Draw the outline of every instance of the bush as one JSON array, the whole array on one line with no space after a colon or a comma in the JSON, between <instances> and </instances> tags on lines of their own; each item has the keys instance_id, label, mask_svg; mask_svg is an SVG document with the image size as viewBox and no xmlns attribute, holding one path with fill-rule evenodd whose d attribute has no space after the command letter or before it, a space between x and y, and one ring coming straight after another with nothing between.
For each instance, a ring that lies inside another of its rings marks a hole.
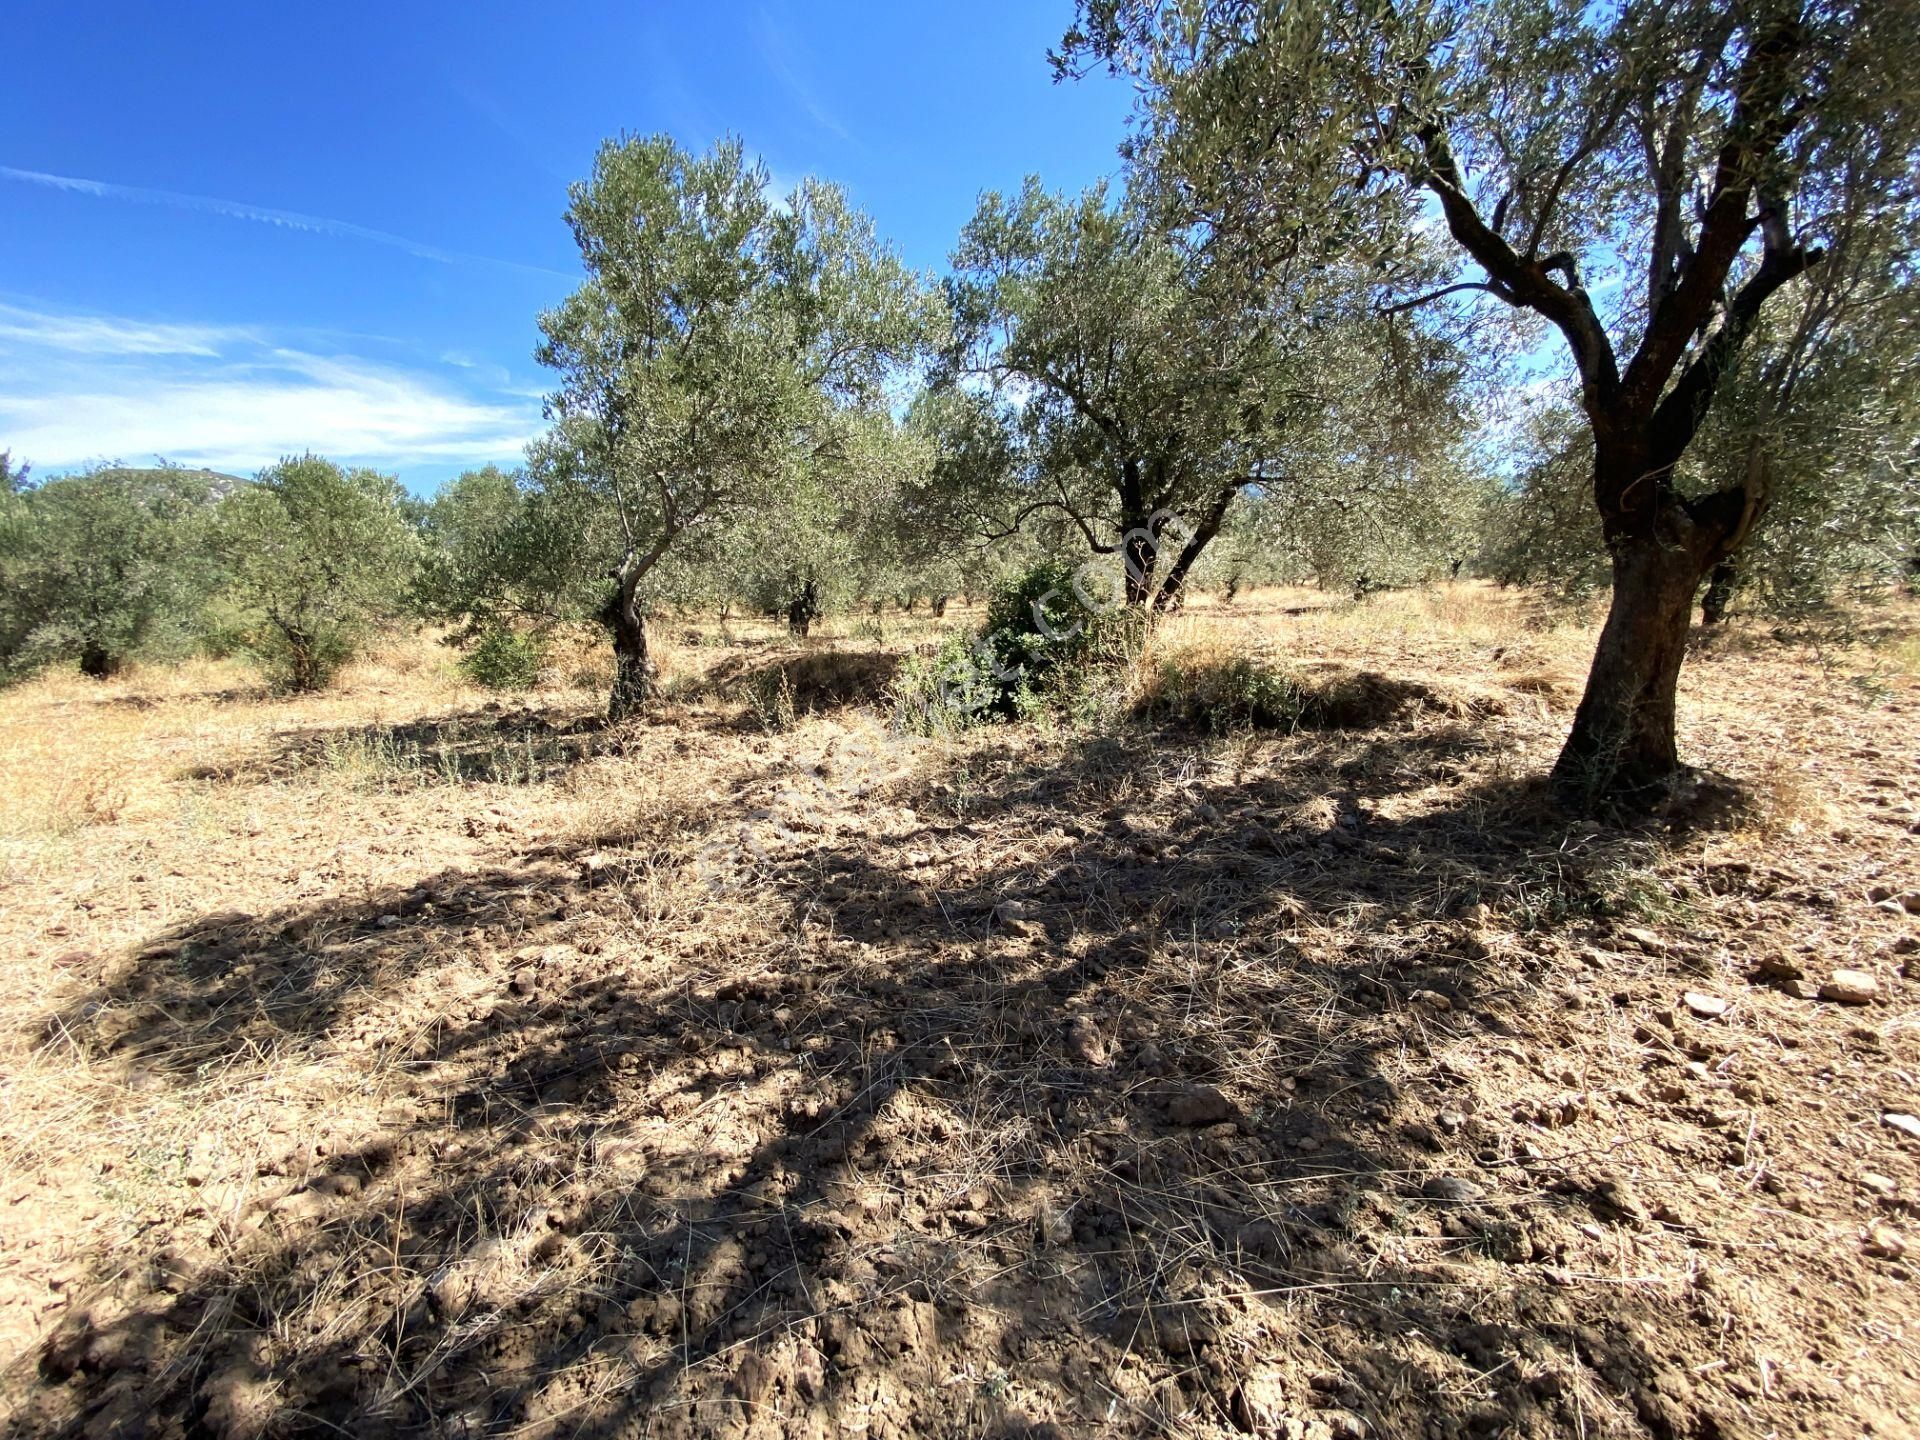
<instances>
[{"instance_id":1,"label":"bush","mask_svg":"<svg viewBox=\"0 0 1920 1440\"><path fill-rule=\"evenodd\" d=\"M895 729L908 734L941 735L955 733L987 719L1013 713L1012 699L1001 676L996 674L990 648L985 638L955 633L931 651L916 652L905 657L889 689Z\"/></svg>"},{"instance_id":2,"label":"bush","mask_svg":"<svg viewBox=\"0 0 1920 1440\"><path fill-rule=\"evenodd\" d=\"M1306 720L1312 698L1299 681L1259 655L1188 649L1161 656L1151 672L1139 706L1145 712L1211 732L1251 728L1293 730Z\"/></svg>"},{"instance_id":3,"label":"bush","mask_svg":"<svg viewBox=\"0 0 1920 1440\"><path fill-rule=\"evenodd\" d=\"M548 647L545 638L533 633L522 633L503 626L490 626L481 630L460 661L461 669L478 684L494 690L525 690L534 686L547 659Z\"/></svg>"},{"instance_id":4,"label":"bush","mask_svg":"<svg viewBox=\"0 0 1920 1440\"><path fill-rule=\"evenodd\" d=\"M331 628L307 632L264 622L243 633L240 646L258 661L272 689L293 694L324 690L357 652L359 638Z\"/></svg>"},{"instance_id":5,"label":"bush","mask_svg":"<svg viewBox=\"0 0 1920 1440\"><path fill-rule=\"evenodd\" d=\"M1127 656L1143 620L1111 606L1099 580L1091 585L1064 561L1045 561L1018 573L996 586L989 599L984 629L978 636L952 635L935 650L908 657L892 687L896 726L921 734L947 733L992 719L1032 719L1087 690L1089 675Z\"/></svg>"}]
</instances>

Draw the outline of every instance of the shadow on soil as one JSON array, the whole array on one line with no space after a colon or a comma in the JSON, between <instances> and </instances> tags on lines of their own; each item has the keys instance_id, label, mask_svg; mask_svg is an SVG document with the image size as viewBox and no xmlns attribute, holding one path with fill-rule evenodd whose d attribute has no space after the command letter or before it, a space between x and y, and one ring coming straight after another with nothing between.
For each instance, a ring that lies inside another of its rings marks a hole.
<instances>
[{"instance_id":1,"label":"shadow on soil","mask_svg":"<svg viewBox=\"0 0 1920 1440\"><path fill-rule=\"evenodd\" d=\"M470 711L405 723L302 727L277 734L265 753L231 765L194 767L187 778L226 782L283 777L327 769L373 781L426 784L500 783L533 784L547 781L574 765L599 754L619 752L619 737L599 715L570 710L542 710L495 701Z\"/></svg>"},{"instance_id":2,"label":"shadow on soil","mask_svg":"<svg viewBox=\"0 0 1920 1440\"><path fill-rule=\"evenodd\" d=\"M1303 739L1297 767L1242 773L1230 749L1147 732L1046 754L985 746L894 791L874 819L742 858L733 882L693 879L712 817L682 817L616 851L556 852L359 901L205 921L170 931L51 1026L61 1041L106 1050L160 1085L186 1087L211 1068L307 1054L365 1078L367 1116L343 1102L338 1134L278 1130L262 1102L260 1184L225 1213L214 1200L151 1258L101 1282L43 1349L39 1395L21 1433L276 1435L1035 1435L1253 1432L1278 1435L1715 1434L1715 1420L1652 1345L1691 1324L1686 1296L1572 1273L1562 1264L1572 1227L1646 1222L1577 1142L1479 1112L1446 1055L1474 1051L1526 1078L1528 1038L1581 1022L1526 946L1482 939L1475 906L1522 907L1543 935L1604 936L1614 880L1646 855L1648 836L1564 827L1525 789L1467 791L1399 820L1397 801L1489 742L1459 726Z\"/></svg>"}]
</instances>

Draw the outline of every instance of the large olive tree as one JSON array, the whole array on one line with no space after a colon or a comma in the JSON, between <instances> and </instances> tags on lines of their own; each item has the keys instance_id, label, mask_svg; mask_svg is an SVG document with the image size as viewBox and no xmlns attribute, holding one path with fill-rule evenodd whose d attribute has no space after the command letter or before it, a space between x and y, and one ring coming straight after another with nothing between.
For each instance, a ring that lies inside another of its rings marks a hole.
<instances>
[{"instance_id":1,"label":"large olive tree","mask_svg":"<svg viewBox=\"0 0 1920 1440\"><path fill-rule=\"evenodd\" d=\"M1141 154L1178 174L1209 221L1231 230L1284 230L1320 203L1425 192L1470 269L1447 291L1486 297L1548 321L1565 339L1593 447L1590 482L1612 569L1613 597L1578 714L1553 774L1564 792L1585 800L1639 800L1662 792L1679 769L1673 713L1692 600L1705 574L1745 542L1763 503L1759 466L1703 493L1688 493L1678 471L1714 400L1775 298L1821 264L1838 214L1846 205L1911 206L1915 155L1916 16L1909 0L1649 0L1594 5L1559 0L1086 0L1058 59L1063 68L1101 59L1140 74L1149 97ZM1314 174L1315 184L1282 194L1265 182L1281 160L1288 175Z\"/></svg>"},{"instance_id":2,"label":"large olive tree","mask_svg":"<svg viewBox=\"0 0 1920 1440\"><path fill-rule=\"evenodd\" d=\"M568 217L587 270L585 283L540 321L545 340L536 353L559 377L546 408L553 427L531 455L530 484L552 512L573 517L572 563L585 575L604 577L602 616L612 633L617 666L609 713L618 719L645 702L654 680L645 617L671 579L718 557L745 514L777 515L803 487L835 483L860 418L888 405L888 383L916 353L932 311L922 287L836 187L809 180L782 202L768 194L768 173L730 139L704 155L691 155L666 136L605 143L590 178L572 186Z\"/></svg>"}]
</instances>

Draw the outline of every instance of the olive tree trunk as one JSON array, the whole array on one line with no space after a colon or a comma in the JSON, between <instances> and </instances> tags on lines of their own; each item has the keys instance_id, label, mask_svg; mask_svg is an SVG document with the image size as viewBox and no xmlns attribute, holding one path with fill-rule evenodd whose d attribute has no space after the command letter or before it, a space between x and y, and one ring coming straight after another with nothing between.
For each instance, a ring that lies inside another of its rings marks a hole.
<instances>
[{"instance_id":1,"label":"olive tree trunk","mask_svg":"<svg viewBox=\"0 0 1920 1440\"><path fill-rule=\"evenodd\" d=\"M1697 559L1685 549L1645 537L1617 547L1612 560L1613 590L1607 618L1599 639L1582 700L1552 776L1555 787L1583 805L1604 797L1624 800L1659 789L1680 772L1674 723L1677 689L1695 594L1703 574Z\"/></svg>"},{"instance_id":2,"label":"olive tree trunk","mask_svg":"<svg viewBox=\"0 0 1920 1440\"><path fill-rule=\"evenodd\" d=\"M1718 625L1724 620L1738 582L1738 569L1733 559L1727 559L1715 566L1708 578L1706 589L1701 600L1702 623L1709 626Z\"/></svg>"},{"instance_id":3,"label":"olive tree trunk","mask_svg":"<svg viewBox=\"0 0 1920 1440\"><path fill-rule=\"evenodd\" d=\"M645 706L653 692L656 670L650 656L644 609L638 594L639 575L627 564L616 575L616 593L608 605L606 617L613 634L615 661L615 671L608 709L609 721L622 721Z\"/></svg>"},{"instance_id":4,"label":"olive tree trunk","mask_svg":"<svg viewBox=\"0 0 1920 1440\"><path fill-rule=\"evenodd\" d=\"M1561 797L1584 808L1602 804L1638 808L1659 798L1684 771L1679 759L1675 726L1677 690L1696 596L1706 575L1743 545L1764 499L1764 462L1755 452L1744 485L1692 500L1658 489L1655 500L1605 514L1613 582L1612 595L1580 705L1550 779ZM1607 460L1597 458L1596 493L1632 496L1635 487L1606 472Z\"/></svg>"}]
</instances>

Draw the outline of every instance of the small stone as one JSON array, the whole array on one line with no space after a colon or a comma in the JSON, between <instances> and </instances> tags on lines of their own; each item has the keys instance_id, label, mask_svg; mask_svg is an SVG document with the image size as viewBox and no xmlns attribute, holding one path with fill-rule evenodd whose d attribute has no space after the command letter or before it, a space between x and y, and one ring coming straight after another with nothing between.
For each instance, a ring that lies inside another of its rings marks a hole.
<instances>
[{"instance_id":1,"label":"small stone","mask_svg":"<svg viewBox=\"0 0 1920 1440\"><path fill-rule=\"evenodd\" d=\"M775 1367L762 1355L750 1353L741 1363L729 1381L727 1389L749 1407L757 1406L764 1402L772 1391L778 1377Z\"/></svg>"},{"instance_id":2,"label":"small stone","mask_svg":"<svg viewBox=\"0 0 1920 1440\"><path fill-rule=\"evenodd\" d=\"M1016 900L1007 900L996 904L992 912L992 919L995 924L1002 926L1032 918L1029 907L1023 902Z\"/></svg>"},{"instance_id":3,"label":"small stone","mask_svg":"<svg viewBox=\"0 0 1920 1440\"><path fill-rule=\"evenodd\" d=\"M1862 1188L1884 1200L1891 1200L1897 1196L1898 1190L1897 1183L1889 1177L1872 1171L1863 1171L1857 1178Z\"/></svg>"},{"instance_id":4,"label":"small stone","mask_svg":"<svg viewBox=\"0 0 1920 1440\"><path fill-rule=\"evenodd\" d=\"M1243 1380L1233 1391L1229 1401L1229 1417L1237 1429L1252 1436L1284 1435L1288 1413L1286 1388L1283 1377L1278 1372L1256 1372Z\"/></svg>"},{"instance_id":5,"label":"small stone","mask_svg":"<svg viewBox=\"0 0 1920 1440\"><path fill-rule=\"evenodd\" d=\"M1218 1123L1232 1118L1235 1110L1231 1102L1217 1087L1209 1085L1194 1085L1174 1095L1167 1103L1167 1114L1173 1123L1184 1126L1196 1127Z\"/></svg>"},{"instance_id":6,"label":"small stone","mask_svg":"<svg viewBox=\"0 0 1920 1440\"><path fill-rule=\"evenodd\" d=\"M1098 1028L1090 1018L1084 1015L1077 1015L1068 1024L1064 1033L1065 1048L1070 1056L1080 1063L1092 1067L1106 1066L1108 1059L1107 1048Z\"/></svg>"},{"instance_id":7,"label":"small stone","mask_svg":"<svg viewBox=\"0 0 1920 1440\"><path fill-rule=\"evenodd\" d=\"M1610 1177L1601 1180L1593 1189L1593 1194L1605 1208L1624 1219L1644 1226L1651 1218L1651 1213L1630 1184L1626 1180Z\"/></svg>"},{"instance_id":8,"label":"small stone","mask_svg":"<svg viewBox=\"0 0 1920 1440\"><path fill-rule=\"evenodd\" d=\"M537 987L538 981L537 971L531 966L523 966L513 972L508 986L514 995L525 996L532 994Z\"/></svg>"},{"instance_id":9,"label":"small stone","mask_svg":"<svg viewBox=\"0 0 1920 1440\"><path fill-rule=\"evenodd\" d=\"M1879 997L1880 988L1876 977L1865 971L1842 969L1833 971L1831 978L1819 989L1820 999L1847 1004L1867 1004Z\"/></svg>"},{"instance_id":10,"label":"small stone","mask_svg":"<svg viewBox=\"0 0 1920 1440\"><path fill-rule=\"evenodd\" d=\"M1669 942L1651 930L1637 927L1626 927L1619 932L1623 939L1650 954L1663 954L1671 948Z\"/></svg>"},{"instance_id":11,"label":"small stone","mask_svg":"<svg viewBox=\"0 0 1920 1440\"><path fill-rule=\"evenodd\" d=\"M1910 1114L1895 1112L1887 1112L1882 1115L1883 1124L1913 1139L1920 1140L1920 1119Z\"/></svg>"},{"instance_id":12,"label":"small stone","mask_svg":"<svg viewBox=\"0 0 1920 1440\"><path fill-rule=\"evenodd\" d=\"M1865 1247L1867 1254L1880 1258L1897 1259L1905 1254L1907 1247L1903 1237L1897 1232L1886 1226L1877 1225L1870 1228Z\"/></svg>"},{"instance_id":13,"label":"small stone","mask_svg":"<svg viewBox=\"0 0 1920 1440\"><path fill-rule=\"evenodd\" d=\"M1683 996L1683 1002L1689 1011L1698 1017L1708 1019L1717 1018L1725 1014L1729 1007L1728 1001L1720 997L1697 991L1687 991Z\"/></svg>"},{"instance_id":14,"label":"small stone","mask_svg":"<svg viewBox=\"0 0 1920 1440\"><path fill-rule=\"evenodd\" d=\"M1421 1193L1428 1198L1463 1204L1475 1203L1485 1198L1486 1190L1461 1176L1435 1176L1423 1183Z\"/></svg>"},{"instance_id":15,"label":"small stone","mask_svg":"<svg viewBox=\"0 0 1920 1440\"><path fill-rule=\"evenodd\" d=\"M1905 912L1912 915L1920 915L1920 891L1907 891L1895 897Z\"/></svg>"},{"instance_id":16,"label":"small stone","mask_svg":"<svg viewBox=\"0 0 1920 1440\"><path fill-rule=\"evenodd\" d=\"M1410 998L1412 1003L1421 1004L1440 1011L1449 1011L1454 1007L1451 998L1439 992L1428 989L1414 991Z\"/></svg>"}]
</instances>

